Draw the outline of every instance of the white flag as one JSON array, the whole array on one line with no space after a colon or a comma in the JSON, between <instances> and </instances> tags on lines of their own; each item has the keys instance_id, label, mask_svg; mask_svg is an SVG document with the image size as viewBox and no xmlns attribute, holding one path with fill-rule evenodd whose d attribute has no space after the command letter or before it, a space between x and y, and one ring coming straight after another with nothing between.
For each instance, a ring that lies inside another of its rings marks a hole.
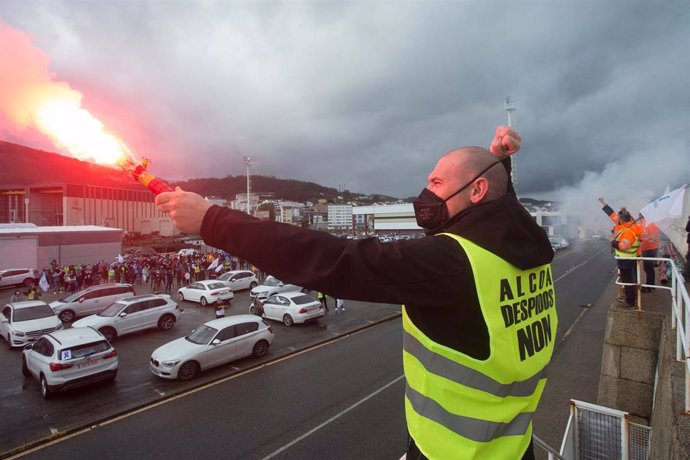
<instances>
[{"instance_id":1,"label":"white flag","mask_svg":"<svg viewBox=\"0 0 690 460\"><path fill-rule=\"evenodd\" d=\"M220 272L224 268L223 264L219 264L216 268L215 270L216 272Z\"/></svg>"},{"instance_id":2,"label":"white flag","mask_svg":"<svg viewBox=\"0 0 690 460\"><path fill-rule=\"evenodd\" d=\"M47 280L45 272L44 271L39 282L39 285L41 289L45 292L46 292L49 290L50 286L48 281Z\"/></svg>"},{"instance_id":3,"label":"white flag","mask_svg":"<svg viewBox=\"0 0 690 460\"><path fill-rule=\"evenodd\" d=\"M214 259L212 263L208 266L207 270L211 270L218 266L219 262L219 257L215 259Z\"/></svg>"},{"instance_id":4,"label":"white flag","mask_svg":"<svg viewBox=\"0 0 690 460\"><path fill-rule=\"evenodd\" d=\"M119 263L123 263L124 261L124 259L122 255L120 254L118 254L118 259Z\"/></svg>"},{"instance_id":5,"label":"white flag","mask_svg":"<svg viewBox=\"0 0 690 460\"><path fill-rule=\"evenodd\" d=\"M683 205L684 196L687 185L687 183L679 188L664 195L656 199L642 208L640 212L645 218L647 223L658 222L668 219L681 217Z\"/></svg>"}]
</instances>

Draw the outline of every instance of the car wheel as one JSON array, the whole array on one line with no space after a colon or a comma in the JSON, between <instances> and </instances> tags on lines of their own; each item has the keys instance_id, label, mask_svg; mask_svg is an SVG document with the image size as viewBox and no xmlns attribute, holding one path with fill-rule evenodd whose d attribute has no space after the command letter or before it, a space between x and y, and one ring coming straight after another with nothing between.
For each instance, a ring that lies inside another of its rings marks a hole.
<instances>
[{"instance_id":1,"label":"car wheel","mask_svg":"<svg viewBox=\"0 0 690 460\"><path fill-rule=\"evenodd\" d=\"M184 301L185 300L184 295L182 292L178 292L178 299L182 301Z\"/></svg>"},{"instance_id":2,"label":"car wheel","mask_svg":"<svg viewBox=\"0 0 690 460\"><path fill-rule=\"evenodd\" d=\"M51 396L51 390L48 385L45 376L41 373L40 379L40 383L41 393L44 398L47 399Z\"/></svg>"},{"instance_id":3,"label":"car wheel","mask_svg":"<svg viewBox=\"0 0 690 460\"><path fill-rule=\"evenodd\" d=\"M111 327L106 327L99 329L99 332L105 337L108 342L110 342L114 341L117 336L117 332Z\"/></svg>"},{"instance_id":4,"label":"car wheel","mask_svg":"<svg viewBox=\"0 0 690 460\"><path fill-rule=\"evenodd\" d=\"M175 320L173 316L171 315L165 315L159 319L158 324L159 329L166 331L171 329L174 325L175 324Z\"/></svg>"},{"instance_id":5,"label":"car wheel","mask_svg":"<svg viewBox=\"0 0 690 460\"><path fill-rule=\"evenodd\" d=\"M257 282L251 282L249 289L250 289L250 290L255 288L258 285Z\"/></svg>"},{"instance_id":6,"label":"car wheel","mask_svg":"<svg viewBox=\"0 0 690 460\"><path fill-rule=\"evenodd\" d=\"M29 377L31 375L27 365L25 357L22 357L22 373L25 377Z\"/></svg>"},{"instance_id":7,"label":"car wheel","mask_svg":"<svg viewBox=\"0 0 690 460\"><path fill-rule=\"evenodd\" d=\"M283 323L288 327L293 325L294 323L293 319L289 314L285 314L283 317Z\"/></svg>"},{"instance_id":8,"label":"car wheel","mask_svg":"<svg viewBox=\"0 0 690 460\"><path fill-rule=\"evenodd\" d=\"M59 314L59 319L64 323L68 323L74 320L75 316L76 316L74 311L70 310L65 310Z\"/></svg>"},{"instance_id":9,"label":"car wheel","mask_svg":"<svg viewBox=\"0 0 690 460\"><path fill-rule=\"evenodd\" d=\"M263 340L261 340L254 345L252 353L254 357L260 358L266 355L268 351L269 347L269 345L267 341Z\"/></svg>"},{"instance_id":10,"label":"car wheel","mask_svg":"<svg viewBox=\"0 0 690 460\"><path fill-rule=\"evenodd\" d=\"M200 299L200 304L205 307L208 303L208 302L205 297L202 296Z\"/></svg>"},{"instance_id":11,"label":"car wheel","mask_svg":"<svg viewBox=\"0 0 690 460\"><path fill-rule=\"evenodd\" d=\"M22 284L26 287L28 288L33 286L35 284L35 280L31 278L26 278L23 282Z\"/></svg>"},{"instance_id":12,"label":"car wheel","mask_svg":"<svg viewBox=\"0 0 690 460\"><path fill-rule=\"evenodd\" d=\"M190 361L183 364L178 371L177 375L178 379L183 381L190 380L196 377L200 370L199 364L194 361Z\"/></svg>"}]
</instances>

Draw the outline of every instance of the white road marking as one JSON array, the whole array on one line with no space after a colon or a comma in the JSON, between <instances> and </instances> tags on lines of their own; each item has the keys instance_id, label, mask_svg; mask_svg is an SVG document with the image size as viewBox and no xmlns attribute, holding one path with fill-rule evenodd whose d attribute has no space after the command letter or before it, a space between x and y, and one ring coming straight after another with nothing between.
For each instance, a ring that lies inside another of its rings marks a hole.
<instances>
[{"instance_id":1,"label":"white road marking","mask_svg":"<svg viewBox=\"0 0 690 460\"><path fill-rule=\"evenodd\" d=\"M558 278L554 280L554 283L562 279L577 269L582 267L587 264L590 260L597 256L607 248L605 248L600 251L596 253L589 258L583 262L573 267L571 267L562 275Z\"/></svg>"},{"instance_id":2,"label":"white road marking","mask_svg":"<svg viewBox=\"0 0 690 460\"><path fill-rule=\"evenodd\" d=\"M235 366L231 366L231 368L237 371L241 370L241 368Z\"/></svg>"},{"instance_id":3,"label":"white road marking","mask_svg":"<svg viewBox=\"0 0 690 460\"><path fill-rule=\"evenodd\" d=\"M154 387L154 391L158 394L163 397L166 396L166 393L158 389L155 389Z\"/></svg>"},{"instance_id":4,"label":"white road marking","mask_svg":"<svg viewBox=\"0 0 690 460\"><path fill-rule=\"evenodd\" d=\"M309 436L352 410L396 383L405 378L403 374L392 381L386 384L372 393L345 409L322 423L313 428L279 449L264 457L263 460L267 460L281 453Z\"/></svg>"},{"instance_id":5,"label":"white road marking","mask_svg":"<svg viewBox=\"0 0 690 460\"><path fill-rule=\"evenodd\" d=\"M143 387L150 386L150 383L143 383L134 386L121 389L118 389L118 393L123 393L135 390Z\"/></svg>"},{"instance_id":6,"label":"white road marking","mask_svg":"<svg viewBox=\"0 0 690 460\"><path fill-rule=\"evenodd\" d=\"M48 428L50 429L51 435L56 435L54 434L58 433L58 430L56 428L52 427Z\"/></svg>"}]
</instances>

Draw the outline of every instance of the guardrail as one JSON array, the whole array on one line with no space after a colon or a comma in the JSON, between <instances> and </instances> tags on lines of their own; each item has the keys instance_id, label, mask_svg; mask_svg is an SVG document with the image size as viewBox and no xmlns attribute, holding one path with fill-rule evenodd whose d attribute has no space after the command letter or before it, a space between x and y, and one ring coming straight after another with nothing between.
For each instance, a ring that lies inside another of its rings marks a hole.
<instances>
[{"instance_id":1,"label":"guardrail","mask_svg":"<svg viewBox=\"0 0 690 460\"><path fill-rule=\"evenodd\" d=\"M633 283L624 283L620 281L620 276L617 277L616 284L624 286L637 286L637 300L636 311L642 311L642 304L641 287L670 290L672 299L672 328L676 330L676 361L685 362L685 413L690 415L690 298L684 284L684 278L673 258L643 257L628 257L624 258L616 257L616 259L629 260L636 260L637 281ZM640 282L642 271L642 261L656 261L664 263L671 267L671 281L665 285L649 285Z\"/></svg>"}]
</instances>

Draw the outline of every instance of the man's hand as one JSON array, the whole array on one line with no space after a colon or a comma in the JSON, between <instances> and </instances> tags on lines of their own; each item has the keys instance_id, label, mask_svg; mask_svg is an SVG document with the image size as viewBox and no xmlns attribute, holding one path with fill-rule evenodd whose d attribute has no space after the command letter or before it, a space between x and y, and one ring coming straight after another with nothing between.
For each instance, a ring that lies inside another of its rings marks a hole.
<instances>
[{"instance_id":1,"label":"man's hand","mask_svg":"<svg viewBox=\"0 0 690 460\"><path fill-rule=\"evenodd\" d=\"M502 158L506 158L508 156L516 153L520 148L521 138L517 132L511 128L506 126L498 126L496 129L496 133L489 150L494 154Z\"/></svg>"},{"instance_id":2,"label":"man's hand","mask_svg":"<svg viewBox=\"0 0 690 460\"><path fill-rule=\"evenodd\" d=\"M199 234L202 222L206 212L211 206L204 198L197 194L183 191L180 187L176 187L175 192L165 192L156 196L155 203L160 211L169 213L176 227L183 233Z\"/></svg>"}]
</instances>

